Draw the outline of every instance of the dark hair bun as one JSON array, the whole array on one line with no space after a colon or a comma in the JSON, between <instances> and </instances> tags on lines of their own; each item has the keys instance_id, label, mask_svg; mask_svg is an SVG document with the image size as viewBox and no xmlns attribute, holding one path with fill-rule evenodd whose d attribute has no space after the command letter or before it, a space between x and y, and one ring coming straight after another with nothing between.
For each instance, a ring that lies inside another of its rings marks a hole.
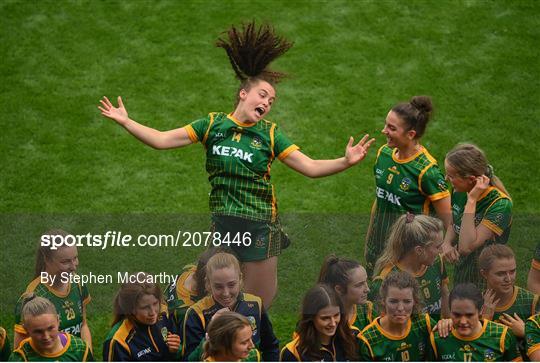
<instances>
[{"instance_id":1,"label":"dark hair bun","mask_svg":"<svg viewBox=\"0 0 540 363\"><path fill-rule=\"evenodd\" d=\"M430 115L433 110L433 105L430 97L428 96L414 96L410 101L411 105L421 112L422 113Z\"/></svg>"}]
</instances>

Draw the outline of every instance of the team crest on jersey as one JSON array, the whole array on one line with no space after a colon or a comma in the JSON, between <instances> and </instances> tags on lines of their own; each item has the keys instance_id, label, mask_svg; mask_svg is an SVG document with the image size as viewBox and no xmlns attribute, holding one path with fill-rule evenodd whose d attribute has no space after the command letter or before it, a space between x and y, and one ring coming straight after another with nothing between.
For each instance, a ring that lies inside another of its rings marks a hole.
<instances>
[{"instance_id":1,"label":"team crest on jersey","mask_svg":"<svg viewBox=\"0 0 540 363\"><path fill-rule=\"evenodd\" d=\"M494 217L494 222L498 224L500 224L503 220L504 217L502 213L497 213Z\"/></svg>"},{"instance_id":2,"label":"team crest on jersey","mask_svg":"<svg viewBox=\"0 0 540 363\"><path fill-rule=\"evenodd\" d=\"M403 178L400 184L400 189L404 191L407 191L409 188L412 181L410 178L404 177L406 178Z\"/></svg>"},{"instance_id":3,"label":"team crest on jersey","mask_svg":"<svg viewBox=\"0 0 540 363\"><path fill-rule=\"evenodd\" d=\"M437 183L438 186L441 191L443 191L447 190L447 185L444 179L439 179Z\"/></svg>"},{"instance_id":4,"label":"team crest on jersey","mask_svg":"<svg viewBox=\"0 0 540 363\"><path fill-rule=\"evenodd\" d=\"M253 336L256 335L257 331L257 325L256 320L254 316L247 316L247 318L249 322L253 333L252 334Z\"/></svg>"},{"instance_id":5,"label":"team crest on jersey","mask_svg":"<svg viewBox=\"0 0 540 363\"><path fill-rule=\"evenodd\" d=\"M265 248L265 243L263 239L262 238L258 238L256 241L255 246L258 248Z\"/></svg>"},{"instance_id":6,"label":"team crest on jersey","mask_svg":"<svg viewBox=\"0 0 540 363\"><path fill-rule=\"evenodd\" d=\"M168 333L168 331L166 327L162 327L161 331L161 335L162 335L164 341L168 340L167 339Z\"/></svg>"},{"instance_id":7,"label":"team crest on jersey","mask_svg":"<svg viewBox=\"0 0 540 363\"><path fill-rule=\"evenodd\" d=\"M484 355L484 361L491 362L495 361L495 352L489 348L485 350Z\"/></svg>"},{"instance_id":8,"label":"team crest on jersey","mask_svg":"<svg viewBox=\"0 0 540 363\"><path fill-rule=\"evenodd\" d=\"M261 140L258 136L254 136L250 144L251 147L257 149L261 149L262 145L262 141Z\"/></svg>"}]
</instances>

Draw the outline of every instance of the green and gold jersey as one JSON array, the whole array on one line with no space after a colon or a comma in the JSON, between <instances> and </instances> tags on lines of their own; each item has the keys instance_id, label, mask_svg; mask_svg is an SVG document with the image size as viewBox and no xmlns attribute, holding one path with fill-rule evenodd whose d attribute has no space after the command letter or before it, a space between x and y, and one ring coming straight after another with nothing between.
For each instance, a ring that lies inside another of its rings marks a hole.
<instances>
[{"instance_id":1,"label":"green and gold jersey","mask_svg":"<svg viewBox=\"0 0 540 363\"><path fill-rule=\"evenodd\" d=\"M66 293L61 293L46 284L41 283L39 276L27 286L26 293L33 292L38 296L43 297L51 301L55 307L59 316L60 324L60 330L73 335L80 337L83 320L83 313L86 305L90 302L91 298L86 285L71 283ZM22 324L21 312L23 297L18 300L15 310L15 331L24 335L28 335Z\"/></svg>"},{"instance_id":2,"label":"green and gold jersey","mask_svg":"<svg viewBox=\"0 0 540 363\"><path fill-rule=\"evenodd\" d=\"M428 358L437 361L486 362L501 361L520 361L521 357L516 345L515 335L506 326L487 320L483 320L481 330L476 336L470 337L462 337L454 329L449 336L445 338L441 338L437 332L431 334L430 340L433 356Z\"/></svg>"},{"instance_id":3,"label":"green and gold jersey","mask_svg":"<svg viewBox=\"0 0 540 363\"><path fill-rule=\"evenodd\" d=\"M538 242L536 247L532 263L532 267L537 270L540 270L540 242Z\"/></svg>"},{"instance_id":4,"label":"green and gold jersey","mask_svg":"<svg viewBox=\"0 0 540 363\"><path fill-rule=\"evenodd\" d=\"M534 315L536 316L531 317L526 321L525 326L525 339L527 347L527 353L530 357L533 352L540 350L540 314Z\"/></svg>"},{"instance_id":5,"label":"green and gold jersey","mask_svg":"<svg viewBox=\"0 0 540 363\"><path fill-rule=\"evenodd\" d=\"M353 331L356 335L362 331L367 325L371 324L374 318L377 314L371 301L366 301L366 304L356 305L355 314L349 318L349 326Z\"/></svg>"},{"instance_id":6,"label":"green and gold jersey","mask_svg":"<svg viewBox=\"0 0 540 363\"><path fill-rule=\"evenodd\" d=\"M185 314L189 307L193 305L197 300L196 292L189 290L185 287L185 282L189 277L194 275L196 269L196 265L186 265L176 281L168 286L165 290L165 294L169 315L169 319L174 325L178 331L181 331Z\"/></svg>"},{"instance_id":7,"label":"green and gold jersey","mask_svg":"<svg viewBox=\"0 0 540 363\"><path fill-rule=\"evenodd\" d=\"M506 313L512 316L515 312L524 322L528 318L540 312L540 305L538 304L539 296L527 290L517 286L514 286L514 292L512 298L506 306L498 307L495 310L493 321L498 322L502 314Z\"/></svg>"},{"instance_id":8,"label":"green and gold jersey","mask_svg":"<svg viewBox=\"0 0 540 363\"><path fill-rule=\"evenodd\" d=\"M423 270L418 274L414 275L419 285L424 306L422 312L428 313L434 318L438 320L440 319L442 299L441 298L441 290L444 285L448 285L448 277L443 260L440 255L436 260L432 266L425 266ZM378 301L379 297L379 291L383 281L391 272L398 271L404 271L398 262L387 266L383 268L379 275L373 278L370 287L369 299L373 301Z\"/></svg>"},{"instance_id":9,"label":"green and gold jersey","mask_svg":"<svg viewBox=\"0 0 540 363\"><path fill-rule=\"evenodd\" d=\"M445 179L435 160L422 145L419 151L411 157L401 160L396 157L397 149L392 149L384 144L378 152L374 168L376 186L375 193L375 201L372 208L371 219L366 239L366 259L368 274L371 276L375 264L385 247L389 229L398 217L408 211L417 214L428 214L433 212L432 202L450 196Z\"/></svg>"},{"instance_id":10,"label":"green and gold jersey","mask_svg":"<svg viewBox=\"0 0 540 363\"><path fill-rule=\"evenodd\" d=\"M11 349L9 339L6 331L4 328L0 327L0 361L5 362L3 361L7 361L11 353Z\"/></svg>"},{"instance_id":11,"label":"green and gold jersey","mask_svg":"<svg viewBox=\"0 0 540 363\"><path fill-rule=\"evenodd\" d=\"M207 117L197 120L185 127L192 142L200 142L206 147L206 167L211 185L210 202L210 210L215 215L233 216L262 221L275 221L277 214L277 206L274 188L270 181L270 172L272 163L276 157L281 160L285 159L289 154L299 148L291 142L287 138L275 124L264 119L254 124L245 124L235 119L231 114L219 113L210 113Z\"/></svg>"},{"instance_id":12,"label":"green and gold jersey","mask_svg":"<svg viewBox=\"0 0 540 363\"><path fill-rule=\"evenodd\" d=\"M485 245L497 243L504 244L508 241L512 220L512 200L498 188L491 186L481 195L476 205L475 224L477 226L481 224L488 228L494 233L495 237L485 242ZM485 288L485 281L481 277L477 262L483 247L477 249L468 255L459 259L455 266L453 284L472 282L482 289ZM452 206L453 228L457 236L459 236L462 221L463 213L467 199L467 193L463 192L453 192L451 200ZM457 240L453 244L457 244Z\"/></svg>"},{"instance_id":13,"label":"green and gold jersey","mask_svg":"<svg viewBox=\"0 0 540 363\"><path fill-rule=\"evenodd\" d=\"M24 361L29 362L33 361L44 362L48 361L53 362L63 361L82 362L93 361L92 352L83 340L65 332L65 336L60 338L66 340L63 342L64 347L60 352L53 354L40 354L30 338L23 340L20 344L18 348L14 351L10 357L10 361Z\"/></svg>"},{"instance_id":14,"label":"green and gold jersey","mask_svg":"<svg viewBox=\"0 0 540 363\"><path fill-rule=\"evenodd\" d=\"M401 336L395 336L383 330L380 324L380 317L377 318L358 335L360 346L360 361L425 361L430 348L429 339L433 322L427 314L422 314L417 316L413 316L408 322L408 326L406 332Z\"/></svg>"}]
</instances>

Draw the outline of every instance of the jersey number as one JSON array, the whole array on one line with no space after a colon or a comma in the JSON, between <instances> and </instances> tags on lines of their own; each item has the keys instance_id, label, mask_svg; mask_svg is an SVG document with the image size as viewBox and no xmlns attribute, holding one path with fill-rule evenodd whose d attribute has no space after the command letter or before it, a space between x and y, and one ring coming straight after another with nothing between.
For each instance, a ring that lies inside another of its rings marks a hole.
<instances>
[{"instance_id":1,"label":"jersey number","mask_svg":"<svg viewBox=\"0 0 540 363\"><path fill-rule=\"evenodd\" d=\"M472 352L467 352L469 353L464 353L464 362L471 362L472 360Z\"/></svg>"},{"instance_id":2,"label":"jersey number","mask_svg":"<svg viewBox=\"0 0 540 363\"><path fill-rule=\"evenodd\" d=\"M428 299L430 298L430 291L428 287L425 287L423 290L425 298Z\"/></svg>"},{"instance_id":3,"label":"jersey number","mask_svg":"<svg viewBox=\"0 0 540 363\"><path fill-rule=\"evenodd\" d=\"M389 174L387 180L387 184L391 184L392 180L393 180L394 174Z\"/></svg>"},{"instance_id":4,"label":"jersey number","mask_svg":"<svg viewBox=\"0 0 540 363\"><path fill-rule=\"evenodd\" d=\"M67 320L71 320L75 318L75 312L73 308L67 308L66 310L65 308L66 318Z\"/></svg>"},{"instance_id":5,"label":"jersey number","mask_svg":"<svg viewBox=\"0 0 540 363\"><path fill-rule=\"evenodd\" d=\"M402 351L401 354L402 361L410 361L410 359L409 352L407 351Z\"/></svg>"}]
</instances>

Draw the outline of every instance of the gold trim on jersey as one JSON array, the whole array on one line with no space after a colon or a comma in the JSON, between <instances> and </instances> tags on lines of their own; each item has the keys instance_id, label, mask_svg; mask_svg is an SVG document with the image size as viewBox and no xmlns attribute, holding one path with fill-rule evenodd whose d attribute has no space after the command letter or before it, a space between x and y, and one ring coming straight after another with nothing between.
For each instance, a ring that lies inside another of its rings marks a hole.
<instances>
[{"instance_id":1,"label":"gold trim on jersey","mask_svg":"<svg viewBox=\"0 0 540 363\"><path fill-rule=\"evenodd\" d=\"M530 347L527 351L527 355L530 356L532 355L532 353L538 350L540 350L540 343L538 343Z\"/></svg>"},{"instance_id":2,"label":"gold trim on jersey","mask_svg":"<svg viewBox=\"0 0 540 363\"><path fill-rule=\"evenodd\" d=\"M484 225L487 228L497 235L500 236L502 235L504 231L498 226L489 220L485 219L483 219L480 224Z\"/></svg>"},{"instance_id":3,"label":"gold trim on jersey","mask_svg":"<svg viewBox=\"0 0 540 363\"><path fill-rule=\"evenodd\" d=\"M148 334L153 345L157 352L161 352L160 351L155 342L153 338L152 331L151 332L151 327L149 326L147 327L148 333Z\"/></svg>"},{"instance_id":4,"label":"gold trim on jersey","mask_svg":"<svg viewBox=\"0 0 540 363\"><path fill-rule=\"evenodd\" d=\"M283 160L292 153L292 152L300 149L301 148L294 144L292 145L291 145L283 151L278 155L278 159L281 161Z\"/></svg>"},{"instance_id":5,"label":"gold trim on jersey","mask_svg":"<svg viewBox=\"0 0 540 363\"><path fill-rule=\"evenodd\" d=\"M461 336L455 329L452 329L451 334L458 339L464 341L473 341L477 339L483 335L484 334L488 324L488 320L486 319L482 319L483 321L482 327L478 334L474 336L470 337Z\"/></svg>"},{"instance_id":6,"label":"gold trim on jersey","mask_svg":"<svg viewBox=\"0 0 540 363\"><path fill-rule=\"evenodd\" d=\"M197 143L199 141L197 136L192 126L190 125L189 125L184 126L184 127L187 133L189 138L193 143Z\"/></svg>"},{"instance_id":7,"label":"gold trim on jersey","mask_svg":"<svg viewBox=\"0 0 540 363\"><path fill-rule=\"evenodd\" d=\"M397 148L393 148L392 150L392 154L391 155L394 162L401 164L407 163L413 160L423 153L425 151L426 151L424 147L421 145L419 145L419 150L411 156L405 159L398 159L396 155L396 154L398 150Z\"/></svg>"},{"instance_id":8,"label":"gold trim on jersey","mask_svg":"<svg viewBox=\"0 0 540 363\"><path fill-rule=\"evenodd\" d=\"M32 338L29 338L25 339L30 345L33 350L40 356L48 358L55 358L60 356L65 353L68 349L71 343L71 335L63 332L66 336L67 340L65 345L59 352L55 353L50 353L40 352L38 348L34 345ZM60 339L58 336L56 338Z\"/></svg>"},{"instance_id":9,"label":"gold trim on jersey","mask_svg":"<svg viewBox=\"0 0 540 363\"><path fill-rule=\"evenodd\" d=\"M271 156L268 161L267 168L267 174L265 177L268 181L270 178L271 166L273 161L275 157L274 149L275 139L275 130L276 124L272 123L269 133L270 139L270 146ZM275 185L271 184L272 197L271 206L271 220L274 221L277 215L277 199L275 196L274 186ZM269 240L269 245L271 245L270 242ZM270 250L267 252L270 253ZM271 239L271 233L270 236Z\"/></svg>"},{"instance_id":10,"label":"gold trim on jersey","mask_svg":"<svg viewBox=\"0 0 540 363\"><path fill-rule=\"evenodd\" d=\"M446 197L450 197L450 192L447 190L430 195L428 195L429 200L433 202L444 198Z\"/></svg>"},{"instance_id":11,"label":"gold trim on jersey","mask_svg":"<svg viewBox=\"0 0 540 363\"><path fill-rule=\"evenodd\" d=\"M206 148L206 142L211 128L214 122L214 114L216 113L210 113L210 119L208 127L203 138L202 143Z\"/></svg>"},{"instance_id":12,"label":"gold trim on jersey","mask_svg":"<svg viewBox=\"0 0 540 363\"><path fill-rule=\"evenodd\" d=\"M189 270L183 272L179 277L176 283L176 291L177 297L181 298L185 302L184 306L189 306L195 302L191 300L191 296L195 295L196 293L195 291L189 290L185 287L185 283L187 279L195 274L196 270L196 265L188 265L183 268L189 267Z\"/></svg>"},{"instance_id":13,"label":"gold trim on jersey","mask_svg":"<svg viewBox=\"0 0 540 363\"><path fill-rule=\"evenodd\" d=\"M68 297L71 291L71 287L72 283L70 283L69 282L67 291L65 294L55 289L47 284L42 284L44 286L53 294L59 298L64 298ZM27 288L26 292L34 292L34 291L40 283L41 284L41 279L40 277L36 277L27 287Z\"/></svg>"},{"instance_id":14,"label":"gold trim on jersey","mask_svg":"<svg viewBox=\"0 0 540 363\"><path fill-rule=\"evenodd\" d=\"M369 352L372 358L374 358L374 354L370 344L368 340L361 334L363 333L360 333L356 336L365 343L369 350Z\"/></svg>"},{"instance_id":15,"label":"gold trim on jersey","mask_svg":"<svg viewBox=\"0 0 540 363\"><path fill-rule=\"evenodd\" d=\"M502 312L507 310L514 305L515 302L519 291L520 287L516 286L514 286L513 291L514 289L513 294L509 302L505 305L501 307L497 307L495 308L495 312Z\"/></svg>"},{"instance_id":16,"label":"gold trim on jersey","mask_svg":"<svg viewBox=\"0 0 540 363\"><path fill-rule=\"evenodd\" d=\"M480 196L477 201L478 202L487 196L492 190L496 189L498 189L493 186L489 186ZM488 208L485 210L489 209L489 205ZM496 200L499 199L498 197ZM490 205L491 207L491 204Z\"/></svg>"},{"instance_id":17,"label":"gold trim on jersey","mask_svg":"<svg viewBox=\"0 0 540 363\"><path fill-rule=\"evenodd\" d=\"M113 346L114 343L119 343L131 356L131 351L128 344L125 341L128 336L133 328L133 325L129 319L125 319L120 326L111 339L109 346L109 354L108 361L114 361L113 354L114 351Z\"/></svg>"},{"instance_id":18,"label":"gold trim on jersey","mask_svg":"<svg viewBox=\"0 0 540 363\"><path fill-rule=\"evenodd\" d=\"M292 354L294 355L296 359L300 362L302 361L301 357L298 351L297 350L297 346L299 342L299 337L297 337L285 345L282 349L280 353L280 361L282 360L282 356L284 351L287 350Z\"/></svg>"},{"instance_id":19,"label":"gold trim on jersey","mask_svg":"<svg viewBox=\"0 0 540 363\"><path fill-rule=\"evenodd\" d=\"M232 112L227 115L227 116L229 119L239 126L249 128L247 127L252 127L256 125L258 123L245 123L239 120L233 116Z\"/></svg>"},{"instance_id":20,"label":"gold trim on jersey","mask_svg":"<svg viewBox=\"0 0 540 363\"><path fill-rule=\"evenodd\" d=\"M382 326L381 326L379 322L382 317L379 317L374 320L372 324L368 325L369 326L374 325L375 328L384 336L389 339L394 340L398 340L405 339L410 333L411 328L412 324L412 320L410 317L407 322L407 326L405 332L400 336L394 335L384 330Z\"/></svg>"}]
</instances>

